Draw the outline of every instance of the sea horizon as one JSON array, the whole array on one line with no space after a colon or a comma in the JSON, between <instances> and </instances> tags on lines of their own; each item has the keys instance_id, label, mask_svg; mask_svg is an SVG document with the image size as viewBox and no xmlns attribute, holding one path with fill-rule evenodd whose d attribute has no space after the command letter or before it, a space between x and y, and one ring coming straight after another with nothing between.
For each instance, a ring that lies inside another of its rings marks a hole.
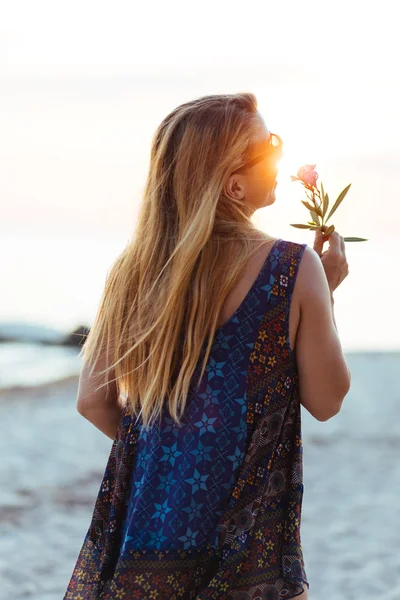
<instances>
[{"instance_id":1,"label":"sea horizon","mask_svg":"<svg viewBox=\"0 0 400 600\"><path fill-rule=\"evenodd\" d=\"M107 272L128 241L128 236L121 232L93 231L28 231L21 228L20 230L0 232L0 253L8 258L0 263L0 275L2 283L2 300L0 304L0 322L36 323L40 326L54 328L66 334L81 325L90 327L95 317L103 291ZM372 238L367 242L346 244L346 252L350 270L349 275L334 293L335 303L334 307L336 322L344 351L400 351L400 321L394 312L382 308L387 300L392 305L392 298L398 297L400 290L400 282L393 274L393 259L399 254L398 241L388 236ZM311 235L288 229L270 233L277 237L313 244Z\"/></svg>"}]
</instances>

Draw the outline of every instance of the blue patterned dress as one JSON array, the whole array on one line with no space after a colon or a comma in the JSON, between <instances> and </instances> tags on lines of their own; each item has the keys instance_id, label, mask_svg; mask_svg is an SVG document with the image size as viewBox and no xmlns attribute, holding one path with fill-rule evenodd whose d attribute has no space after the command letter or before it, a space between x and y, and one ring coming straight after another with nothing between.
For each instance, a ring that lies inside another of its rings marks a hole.
<instances>
[{"instance_id":1,"label":"blue patterned dress","mask_svg":"<svg viewBox=\"0 0 400 600\"><path fill-rule=\"evenodd\" d=\"M301 507L303 494L301 420L297 366L289 341L289 308L299 264L306 245L278 239L274 244L249 292L237 310L216 332L206 370L198 388L191 386L182 426L177 426L164 408L161 422L146 428L124 409L97 497L91 522L63 600L121 599L278 600L293 598L309 586L304 566L300 536ZM198 382L204 348L193 379Z\"/></svg>"}]
</instances>

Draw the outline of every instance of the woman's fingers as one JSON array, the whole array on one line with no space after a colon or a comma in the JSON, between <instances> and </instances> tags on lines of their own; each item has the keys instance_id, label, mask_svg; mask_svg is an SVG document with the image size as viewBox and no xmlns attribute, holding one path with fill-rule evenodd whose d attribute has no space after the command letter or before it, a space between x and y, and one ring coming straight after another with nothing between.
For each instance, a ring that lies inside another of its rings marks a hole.
<instances>
[{"instance_id":1,"label":"woman's fingers","mask_svg":"<svg viewBox=\"0 0 400 600\"><path fill-rule=\"evenodd\" d=\"M315 233L313 248L317 253L320 257L321 256L324 242L324 237L321 231L317 230Z\"/></svg>"}]
</instances>

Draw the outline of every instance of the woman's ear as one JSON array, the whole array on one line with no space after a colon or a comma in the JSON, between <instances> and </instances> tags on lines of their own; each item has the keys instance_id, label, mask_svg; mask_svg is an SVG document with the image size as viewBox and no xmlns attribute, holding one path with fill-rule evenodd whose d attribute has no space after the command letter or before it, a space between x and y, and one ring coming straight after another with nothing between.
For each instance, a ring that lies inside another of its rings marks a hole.
<instances>
[{"instance_id":1,"label":"woman's ear","mask_svg":"<svg viewBox=\"0 0 400 600\"><path fill-rule=\"evenodd\" d=\"M228 179L225 185L224 190L226 195L233 198L237 200L242 200L245 195L245 189L244 178L240 175L236 174L232 174Z\"/></svg>"}]
</instances>

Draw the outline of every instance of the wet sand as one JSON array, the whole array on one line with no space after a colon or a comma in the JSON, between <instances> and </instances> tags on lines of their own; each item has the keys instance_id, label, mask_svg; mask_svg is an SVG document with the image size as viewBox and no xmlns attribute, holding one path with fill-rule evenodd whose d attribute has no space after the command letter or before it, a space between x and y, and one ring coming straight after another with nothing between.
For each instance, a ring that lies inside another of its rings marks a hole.
<instances>
[{"instance_id":1,"label":"wet sand","mask_svg":"<svg viewBox=\"0 0 400 600\"><path fill-rule=\"evenodd\" d=\"M302 525L302 543L307 573L310 583L309 600L400 600L400 353L348 353L347 359L352 372L352 387L339 414L326 423L317 422L302 408L304 456L304 491ZM23 388L0 392L0 412L1 426L0 449L2 460L0 466L0 600L16 600L31 598L37 600L62 600L88 525L112 442L76 411L77 377L70 378L37 388Z\"/></svg>"}]
</instances>

